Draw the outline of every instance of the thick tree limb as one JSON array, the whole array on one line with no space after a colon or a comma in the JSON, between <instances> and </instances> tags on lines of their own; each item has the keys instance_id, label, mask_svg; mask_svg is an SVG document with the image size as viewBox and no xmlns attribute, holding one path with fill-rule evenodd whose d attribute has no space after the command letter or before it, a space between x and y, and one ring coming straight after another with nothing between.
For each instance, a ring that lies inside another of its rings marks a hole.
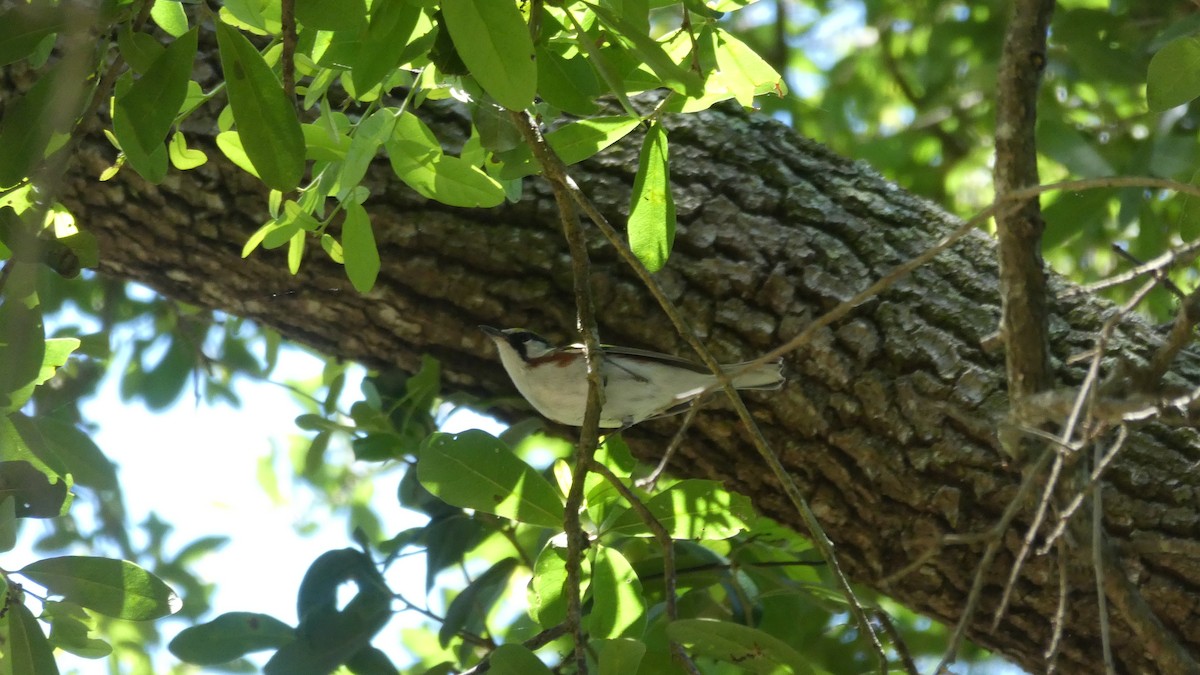
<instances>
[{"instance_id":1,"label":"thick tree limb","mask_svg":"<svg viewBox=\"0 0 1200 675\"><path fill-rule=\"evenodd\" d=\"M123 172L111 185L94 182L115 153L101 138L81 145L80 170L68 176L65 200L84 226L101 238L104 272L140 281L182 300L251 317L317 349L374 365L414 369L425 352L441 359L446 385L484 396L513 396L514 390L476 324L524 325L560 339L571 338L575 321L571 269L552 196L540 181L529 181L522 202L491 211L462 211L426 202L397 182L384 161L372 168L370 210L385 264L376 288L367 298L348 291L341 268L310 254L299 277L288 276L282 251L261 251L241 261L241 243L265 218L265 198L254 181L224 162L208 138L190 136L214 161L152 187ZM1000 316L995 245L981 233L969 238L830 327L785 362L790 381L782 391L752 397L749 408L837 546L852 578L873 587L948 535L981 532L995 524L1021 480L999 449L994 432L1008 412L1004 363L979 347ZM776 123L733 111L712 111L691 120L668 119L680 226L672 259L658 279L722 361L754 356L788 340L823 312L923 250L957 224L954 218ZM1200 439L1193 430L1150 426L1134 430L1104 481L1107 530L1127 570L1127 579L1164 626L1194 656L1200 645L1200 565L1194 542L1200 540ZM968 625L969 637L1039 671L1058 600L1058 566L1044 558L1033 558L1019 577L1011 609L995 632L987 632L988 616L1021 538L1006 538L982 591L981 614ZM798 516L740 436L734 416L720 406L700 414L671 467L679 474L717 478L753 499L762 512L802 529ZM589 239L600 328L610 342L687 354L684 344L606 244ZM946 546L913 573L894 580L887 592L914 608L953 623L962 607L981 546ZM1058 661L1063 672L1096 672L1099 627L1088 552L1073 546L1067 574L1071 593ZM1090 348L1112 306L1084 295L1048 301L1054 378L1060 387L1078 384L1084 372L1066 359ZM623 221L637 148L623 148L572 171L613 222ZM1121 672L1155 672L1159 667L1131 627L1114 616L1112 646ZM1135 361L1154 351L1158 341L1150 328L1133 319L1115 332L1111 345ZM628 438L641 457L653 460L676 427L669 422L640 426ZM1200 360L1185 351L1173 365L1175 381L1200 384ZM464 137L461 119L426 108L441 137ZM1052 295L1070 287L1052 279Z\"/></svg>"}]
</instances>

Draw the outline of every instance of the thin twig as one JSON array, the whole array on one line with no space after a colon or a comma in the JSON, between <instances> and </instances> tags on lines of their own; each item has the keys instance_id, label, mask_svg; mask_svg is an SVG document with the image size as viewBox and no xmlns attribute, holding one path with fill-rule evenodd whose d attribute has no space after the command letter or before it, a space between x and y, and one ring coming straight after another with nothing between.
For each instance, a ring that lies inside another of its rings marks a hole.
<instances>
[{"instance_id":1,"label":"thin twig","mask_svg":"<svg viewBox=\"0 0 1200 675\"><path fill-rule=\"evenodd\" d=\"M1097 484L1102 474L1123 446L1128 436L1128 428L1125 424L1118 427L1118 435L1108 451L1100 457L1099 446L1095 446L1094 450L1099 458L1096 462L1087 484L1072 500L1059 517L1058 523L1048 536L1046 541L1038 551L1039 555L1044 554L1048 549L1063 533L1069 521L1088 495L1097 488Z\"/></svg>"},{"instance_id":2,"label":"thin twig","mask_svg":"<svg viewBox=\"0 0 1200 675\"><path fill-rule=\"evenodd\" d=\"M905 672L911 675L918 675L919 671L908 647L902 635L895 625L888 613L881 608L875 608L872 613L875 618L883 628L884 632L889 638L899 658Z\"/></svg>"},{"instance_id":3,"label":"thin twig","mask_svg":"<svg viewBox=\"0 0 1200 675\"><path fill-rule=\"evenodd\" d=\"M689 428L701 406L701 397L696 397L692 402L680 426L659 463L649 475L637 481L636 485L640 488L652 491L657 481L666 468L673 455L681 445Z\"/></svg>"},{"instance_id":4,"label":"thin twig","mask_svg":"<svg viewBox=\"0 0 1200 675\"><path fill-rule=\"evenodd\" d=\"M1126 283L1146 274L1159 274L1165 269L1178 262L1185 264L1190 262L1200 250L1200 238L1168 251L1145 263L1140 264L1133 268L1124 272L1093 283L1072 288L1063 293L1061 297L1072 297L1078 295L1094 293L1108 288Z\"/></svg>"},{"instance_id":5,"label":"thin twig","mask_svg":"<svg viewBox=\"0 0 1200 675\"><path fill-rule=\"evenodd\" d=\"M1052 633L1050 642L1044 654L1047 662L1047 674L1055 672L1064 628L1066 621L1066 610L1069 587L1067 559L1069 553L1064 540L1060 540L1057 552L1059 591L1055 614L1052 619Z\"/></svg>"},{"instance_id":6,"label":"thin twig","mask_svg":"<svg viewBox=\"0 0 1200 675\"><path fill-rule=\"evenodd\" d=\"M1155 268L1148 271L1160 282L1163 288L1182 299L1186 294L1169 278L1164 268ZM1119 244L1115 243L1111 245L1111 250L1119 256L1132 263L1135 267L1141 267L1145 263L1131 254L1123 247Z\"/></svg>"},{"instance_id":7,"label":"thin twig","mask_svg":"<svg viewBox=\"0 0 1200 675\"><path fill-rule=\"evenodd\" d=\"M1093 450L1096 460L1093 479L1089 486L1092 497L1092 519L1091 528L1093 567L1096 586L1099 622L1101 636L1103 660L1106 675L1115 675L1115 664L1112 651L1110 623L1108 615L1107 599L1105 591L1106 582L1105 578L1106 574L1101 545L1104 535L1102 490L1095 481L1106 464L1123 442L1127 433L1126 426L1121 426L1118 439L1105 457L1101 458L1099 445L1094 446Z\"/></svg>"},{"instance_id":8,"label":"thin twig","mask_svg":"<svg viewBox=\"0 0 1200 675\"><path fill-rule=\"evenodd\" d=\"M652 513L631 489L605 465L599 462L593 462L591 469L605 478L640 517L658 542L663 552L664 610L666 621L671 622L678 618L677 603L677 571L675 567L674 544L672 537L665 527ZM691 673L699 673L700 671L682 645L672 639L670 649L675 655L677 660Z\"/></svg>"}]
</instances>

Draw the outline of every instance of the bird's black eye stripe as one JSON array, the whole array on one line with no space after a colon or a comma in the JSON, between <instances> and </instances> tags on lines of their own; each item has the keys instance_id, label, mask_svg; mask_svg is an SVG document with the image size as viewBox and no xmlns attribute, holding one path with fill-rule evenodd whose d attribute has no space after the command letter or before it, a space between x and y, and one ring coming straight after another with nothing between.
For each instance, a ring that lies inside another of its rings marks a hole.
<instances>
[{"instance_id":1,"label":"bird's black eye stripe","mask_svg":"<svg viewBox=\"0 0 1200 675\"><path fill-rule=\"evenodd\" d=\"M519 353L523 356L528 357L527 348L531 341L540 342L543 340L538 336L530 331L515 331L517 332L508 333L506 337L510 345Z\"/></svg>"}]
</instances>

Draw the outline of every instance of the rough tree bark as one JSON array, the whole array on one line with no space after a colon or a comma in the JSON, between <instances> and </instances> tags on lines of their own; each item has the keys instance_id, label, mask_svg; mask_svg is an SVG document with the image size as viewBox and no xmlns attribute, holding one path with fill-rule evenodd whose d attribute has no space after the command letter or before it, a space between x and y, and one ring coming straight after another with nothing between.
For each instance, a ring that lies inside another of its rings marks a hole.
<instances>
[{"instance_id":1,"label":"rough tree bark","mask_svg":"<svg viewBox=\"0 0 1200 675\"><path fill-rule=\"evenodd\" d=\"M316 349L374 366L415 367L423 353L441 359L447 385L485 397L514 397L515 392L477 324L522 325L566 341L574 324L570 267L548 186L529 179L522 202L489 211L456 210L422 200L392 177L385 161L372 168L369 208L385 263L377 287L366 297L351 291L340 268L311 253L298 277L289 277L281 250L239 258L244 240L265 218L265 196L255 182L223 160L207 138L192 136L209 154L211 163L152 187L125 171L107 185L94 180L115 154L101 138L88 140L64 186L64 202L101 241L103 273L141 282L180 300L252 318ZM946 547L915 572L884 585L883 580L929 549L945 534L979 532L993 525L1018 488L1021 467L1001 453L995 432L1008 411L1003 355L985 353L980 342L996 329L999 315L998 274L992 239L977 233L864 306L785 361L789 384L780 392L752 395L750 404L768 439L805 491L852 578L942 621L956 621L983 545ZM725 109L668 121L680 225L673 256L660 277L719 359L744 359L785 341L815 317L922 250L957 223L954 218L857 164L760 117ZM1200 656L1200 473L1200 439L1194 429L1138 428L1105 482L1106 525L1130 578L1170 632ZM1056 564L1048 557L1033 558L1020 577L1011 609L995 633L987 625L1024 529L1009 533L968 636L1033 671L1041 670L1058 592ZM702 415L671 468L681 475L715 478L752 498L762 512L799 529L801 524L726 410L716 406ZM666 319L601 240L592 238L593 277L602 335L606 341L686 354ZM1088 551L1072 548L1071 587L1060 665L1064 672L1099 672L1098 622ZM1112 306L1089 296L1051 301L1050 337L1057 387L1080 382L1082 370L1063 361L1088 349ZM636 165L636 139L575 169L575 177L614 222L622 222ZM1123 673L1160 670L1124 617L1113 616L1114 650ZM1114 336L1113 352L1137 360L1158 343L1151 329L1132 319ZM637 428L627 435L640 456L651 461L675 426L666 421ZM1175 367L1183 380L1200 384L1200 360L1185 355ZM451 113L430 120L442 134L462 136L464 124ZM1052 279L1056 294L1068 285Z\"/></svg>"}]
</instances>

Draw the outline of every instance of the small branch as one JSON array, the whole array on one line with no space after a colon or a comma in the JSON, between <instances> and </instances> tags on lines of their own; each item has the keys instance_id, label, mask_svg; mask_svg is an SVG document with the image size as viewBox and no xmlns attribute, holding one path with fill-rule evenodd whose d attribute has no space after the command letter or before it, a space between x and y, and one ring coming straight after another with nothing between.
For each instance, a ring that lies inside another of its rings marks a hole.
<instances>
[{"instance_id":1,"label":"small branch","mask_svg":"<svg viewBox=\"0 0 1200 675\"><path fill-rule=\"evenodd\" d=\"M294 103L295 95L295 64L294 60L297 43L297 35L294 9L296 0L281 0L281 22L282 42L281 63L282 85L286 98Z\"/></svg>"},{"instance_id":2,"label":"small branch","mask_svg":"<svg viewBox=\"0 0 1200 675\"><path fill-rule=\"evenodd\" d=\"M1167 290L1181 299L1185 297L1185 293L1171 280L1163 268L1149 270L1150 272L1159 283ZM1132 263L1137 268L1145 264L1139 260L1118 244L1112 244L1111 249L1114 253Z\"/></svg>"},{"instance_id":3,"label":"small branch","mask_svg":"<svg viewBox=\"0 0 1200 675\"><path fill-rule=\"evenodd\" d=\"M1001 300L1001 331L1004 336L1010 406L1019 411L1030 395L1046 389L1051 382L1048 345L1046 277L1041 252L1041 240L1044 224L1037 200L1029 200L1012 214L997 214L997 226ZM1055 4L1054 0L1015 0L998 70L997 113L995 145L994 188L999 200L1015 190L1038 183L1036 142L1035 138L1037 97L1045 61L1047 32Z\"/></svg>"},{"instance_id":4,"label":"small branch","mask_svg":"<svg viewBox=\"0 0 1200 675\"><path fill-rule=\"evenodd\" d=\"M577 672L584 675L588 672L586 654L586 637L582 623L581 578L582 553L587 541L579 516L584 496L585 478L590 469L599 439L600 413L603 405L602 358L590 286L590 266L586 244L569 187L574 185L561 162L547 144L538 126L527 113L511 111L513 122L521 131L553 189L565 237L571 254L578 327L581 333L587 370L588 390L587 402L572 474L572 482L566 498L564 527L567 536L566 587L568 598L568 619L574 640L574 658Z\"/></svg>"}]
</instances>

